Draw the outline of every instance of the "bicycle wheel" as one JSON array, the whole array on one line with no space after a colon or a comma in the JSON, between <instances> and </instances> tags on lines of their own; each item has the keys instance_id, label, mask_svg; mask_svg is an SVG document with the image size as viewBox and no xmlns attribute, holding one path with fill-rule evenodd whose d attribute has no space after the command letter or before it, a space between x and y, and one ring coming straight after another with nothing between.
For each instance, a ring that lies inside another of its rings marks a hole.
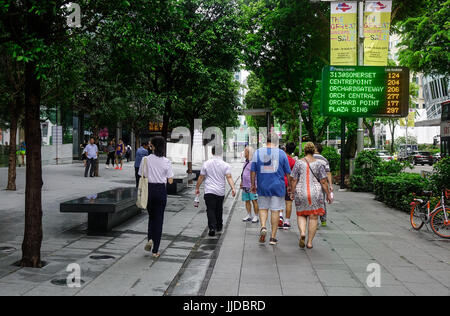
<instances>
[{"instance_id":1,"label":"bicycle wheel","mask_svg":"<svg viewBox=\"0 0 450 316\"><path fill-rule=\"evenodd\" d=\"M432 214L431 219L431 227L434 233L440 237L450 239L450 208L445 207L445 211L442 207ZM446 212L447 218L447 223L446 220L445 214Z\"/></svg>"},{"instance_id":2,"label":"bicycle wheel","mask_svg":"<svg viewBox=\"0 0 450 316\"><path fill-rule=\"evenodd\" d=\"M416 204L412 206L410 217L411 224L414 230L420 230L423 226L425 224L423 220L422 213L420 210L420 206Z\"/></svg>"}]
</instances>

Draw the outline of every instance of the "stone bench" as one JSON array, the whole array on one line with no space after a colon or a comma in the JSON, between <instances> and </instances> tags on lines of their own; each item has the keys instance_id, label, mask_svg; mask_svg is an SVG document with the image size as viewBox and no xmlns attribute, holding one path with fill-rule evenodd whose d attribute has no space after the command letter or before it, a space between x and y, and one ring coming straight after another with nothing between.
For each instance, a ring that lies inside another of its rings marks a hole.
<instances>
[{"instance_id":1,"label":"stone bench","mask_svg":"<svg viewBox=\"0 0 450 316\"><path fill-rule=\"evenodd\" d=\"M60 213L88 213L88 231L94 233L105 233L110 231L115 227L125 222L132 217L141 213L141 210L136 207L137 193L137 189L133 187L128 188L119 188L65 202L60 204Z\"/></svg>"},{"instance_id":2,"label":"stone bench","mask_svg":"<svg viewBox=\"0 0 450 316\"><path fill-rule=\"evenodd\" d=\"M173 183L171 184L167 183L167 193L170 195L176 195L188 187L188 185L189 181L194 180L195 180L195 174L185 174L183 175L178 175L173 178Z\"/></svg>"}]
</instances>

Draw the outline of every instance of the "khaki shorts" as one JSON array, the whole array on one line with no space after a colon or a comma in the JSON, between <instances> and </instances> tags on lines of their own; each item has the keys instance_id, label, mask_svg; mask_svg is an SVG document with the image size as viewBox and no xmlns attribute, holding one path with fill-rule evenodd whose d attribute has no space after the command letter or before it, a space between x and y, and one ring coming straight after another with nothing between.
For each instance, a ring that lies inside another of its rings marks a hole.
<instances>
[{"instance_id":1,"label":"khaki shorts","mask_svg":"<svg viewBox=\"0 0 450 316\"><path fill-rule=\"evenodd\" d=\"M258 196L258 202L260 211L261 210L280 211L285 209L285 197L269 196Z\"/></svg>"}]
</instances>

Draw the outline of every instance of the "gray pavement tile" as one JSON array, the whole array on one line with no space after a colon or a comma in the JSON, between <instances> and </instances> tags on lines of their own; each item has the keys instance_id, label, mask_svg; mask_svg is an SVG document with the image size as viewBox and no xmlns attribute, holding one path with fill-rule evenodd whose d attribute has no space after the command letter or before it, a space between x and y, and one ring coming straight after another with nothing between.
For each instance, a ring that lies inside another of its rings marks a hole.
<instances>
[{"instance_id":1,"label":"gray pavement tile","mask_svg":"<svg viewBox=\"0 0 450 316\"><path fill-rule=\"evenodd\" d=\"M314 264L313 266L315 270L335 270L350 271L350 268L345 264Z\"/></svg>"},{"instance_id":2,"label":"gray pavement tile","mask_svg":"<svg viewBox=\"0 0 450 316\"><path fill-rule=\"evenodd\" d=\"M36 286L36 284L30 283L5 283L0 281L0 296L20 296L29 291Z\"/></svg>"},{"instance_id":3,"label":"gray pavement tile","mask_svg":"<svg viewBox=\"0 0 450 316\"><path fill-rule=\"evenodd\" d=\"M430 284L416 283L404 282L405 287L409 289L414 295L419 296L442 296L449 297L450 295L450 288L444 286L439 284Z\"/></svg>"},{"instance_id":4,"label":"gray pavement tile","mask_svg":"<svg viewBox=\"0 0 450 316\"><path fill-rule=\"evenodd\" d=\"M334 248L334 249L339 256L344 259L363 259L363 258L367 259L371 259L372 257L371 255L361 249L355 248Z\"/></svg>"},{"instance_id":5,"label":"gray pavement tile","mask_svg":"<svg viewBox=\"0 0 450 316\"><path fill-rule=\"evenodd\" d=\"M80 288L70 288L63 286L58 286L52 285L48 286L44 285L40 285L25 293L24 296L45 296L43 297L50 296L73 296L77 294L80 290Z\"/></svg>"},{"instance_id":6,"label":"gray pavement tile","mask_svg":"<svg viewBox=\"0 0 450 316\"><path fill-rule=\"evenodd\" d=\"M318 270L317 274L320 280L325 286L332 287L360 287L361 283L350 274L349 272L340 270Z\"/></svg>"},{"instance_id":7,"label":"gray pavement tile","mask_svg":"<svg viewBox=\"0 0 450 316\"><path fill-rule=\"evenodd\" d=\"M226 272L222 271L218 271L214 270L211 279L216 279L227 280L231 282L239 282L241 274L240 275L240 271L234 272L235 271Z\"/></svg>"},{"instance_id":8,"label":"gray pavement tile","mask_svg":"<svg viewBox=\"0 0 450 316\"><path fill-rule=\"evenodd\" d=\"M242 284L241 282L239 289L239 296L281 296L282 294L281 286L279 285L265 284Z\"/></svg>"},{"instance_id":9,"label":"gray pavement tile","mask_svg":"<svg viewBox=\"0 0 450 316\"><path fill-rule=\"evenodd\" d=\"M81 240L71 244L64 248L67 249L79 249L94 250L102 246L107 242L102 241L98 242L94 241L89 241Z\"/></svg>"},{"instance_id":10,"label":"gray pavement tile","mask_svg":"<svg viewBox=\"0 0 450 316\"><path fill-rule=\"evenodd\" d=\"M237 296L239 287L239 280L236 280L228 278L221 278L221 275L218 275L210 279L205 295L208 296Z\"/></svg>"},{"instance_id":11,"label":"gray pavement tile","mask_svg":"<svg viewBox=\"0 0 450 316\"><path fill-rule=\"evenodd\" d=\"M449 288L450 288L450 270L440 271L442 270L431 271L433 270L427 270L427 273L431 275L434 279L439 280L440 283L445 286Z\"/></svg>"},{"instance_id":12,"label":"gray pavement tile","mask_svg":"<svg viewBox=\"0 0 450 316\"><path fill-rule=\"evenodd\" d=\"M184 269L184 268L180 270L181 277L178 280L170 295L177 295L175 296L181 295L186 296L184 295L189 295L193 296L198 294L200 290L204 280L207 270L200 268L190 268Z\"/></svg>"},{"instance_id":13,"label":"gray pavement tile","mask_svg":"<svg viewBox=\"0 0 450 316\"><path fill-rule=\"evenodd\" d=\"M283 286L294 286L297 284L310 284L315 283L319 284L320 282L319 278L318 277L315 273L311 273L307 272L308 273L296 272L292 272L290 275L286 274L281 274L280 277L281 282Z\"/></svg>"},{"instance_id":14,"label":"gray pavement tile","mask_svg":"<svg viewBox=\"0 0 450 316\"><path fill-rule=\"evenodd\" d=\"M415 295L404 286L399 286L383 285L379 288L367 288L367 291L373 296L413 296Z\"/></svg>"},{"instance_id":15,"label":"gray pavement tile","mask_svg":"<svg viewBox=\"0 0 450 316\"><path fill-rule=\"evenodd\" d=\"M388 271L394 275L397 279L403 282L420 283L424 284L431 283L436 283L438 282L434 279L427 273L415 267L387 267Z\"/></svg>"},{"instance_id":16,"label":"gray pavement tile","mask_svg":"<svg viewBox=\"0 0 450 316\"><path fill-rule=\"evenodd\" d=\"M128 274L116 274L104 273L88 284L82 290L77 293L78 296L123 296L138 280L138 276L132 276Z\"/></svg>"},{"instance_id":17,"label":"gray pavement tile","mask_svg":"<svg viewBox=\"0 0 450 316\"><path fill-rule=\"evenodd\" d=\"M384 272L382 269L381 276L381 285L382 287L387 286L401 286L404 284L403 283L390 273L384 270ZM361 283L366 284L369 275L368 271L363 273L355 273L356 276Z\"/></svg>"},{"instance_id":18,"label":"gray pavement tile","mask_svg":"<svg viewBox=\"0 0 450 316\"><path fill-rule=\"evenodd\" d=\"M326 287L325 290L328 296L370 296L369 292L366 289L362 287Z\"/></svg>"},{"instance_id":19,"label":"gray pavement tile","mask_svg":"<svg viewBox=\"0 0 450 316\"><path fill-rule=\"evenodd\" d=\"M326 294L325 290L324 289L321 284L317 282L318 283L300 283L295 285L287 284L288 285L283 284L282 287L282 291L283 295L288 296L325 296Z\"/></svg>"}]
</instances>

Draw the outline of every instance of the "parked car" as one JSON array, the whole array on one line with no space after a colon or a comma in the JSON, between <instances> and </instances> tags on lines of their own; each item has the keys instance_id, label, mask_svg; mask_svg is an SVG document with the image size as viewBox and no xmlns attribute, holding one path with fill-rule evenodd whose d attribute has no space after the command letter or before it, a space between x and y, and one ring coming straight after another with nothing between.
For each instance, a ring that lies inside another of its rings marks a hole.
<instances>
[{"instance_id":1,"label":"parked car","mask_svg":"<svg viewBox=\"0 0 450 316\"><path fill-rule=\"evenodd\" d=\"M441 160L441 158L442 158L440 153L435 153L437 154L433 155L433 162L435 163Z\"/></svg>"},{"instance_id":2,"label":"parked car","mask_svg":"<svg viewBox=\"0 0 450 316\"><path fill-rule=\"evenodd\" d=\"M392 160L393 158L387 150L378 150L380 151L376 151L376 153L382 160L387 161Z\"/></svg>"},{"instance_id":3,"label":"parked car","mask_svg":"<svg viewBox=\"0 0 450 316\"><path fill-rule=\"evenodd\" d=\"M423 166L423 165L427 164L431 166L433 165L434 161L434 159L430 152L424 151L414 151L411 157L413 165L417 165L419 164Z\"/></svg>"}]
</instances>

